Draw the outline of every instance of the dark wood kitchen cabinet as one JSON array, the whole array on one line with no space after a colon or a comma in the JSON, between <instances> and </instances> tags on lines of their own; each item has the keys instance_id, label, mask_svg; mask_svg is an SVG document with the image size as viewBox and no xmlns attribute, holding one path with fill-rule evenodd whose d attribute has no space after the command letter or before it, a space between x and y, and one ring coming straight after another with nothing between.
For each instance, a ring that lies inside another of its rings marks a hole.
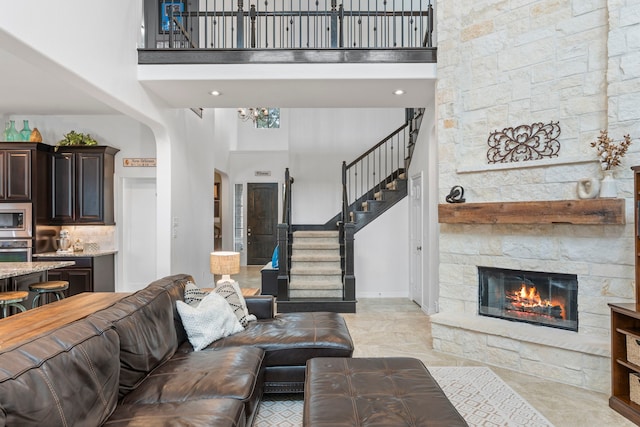
<instances>
[{"instance_id":1,"label":"dark wood kitchen cabinet","mask_svg":"<svg viewBox=\"0 0 640 427\"><path fill-rule=\"evenodd\" d=\"M65 291L66 297L84 292L115 292L114 254L98 256L42 257L37 260L56 261L75 261L75 265L56 269L48 271L48 280L64 280L69 282L69 289Z\"/></svg>"},{"instance_id":2,"label":"dark wood kitchen cabinet","mask_svg":"<svg viewBox=\"0 0 640 427\"><path fill-rule=\"evenodd\" d=\"M30 201L41 194L44 202L48 191L46 185L49 157L53 147L39 143L0 143L0 201Z\"/></svg>"},{"instance_id":3,"label":"dark wood kitchen cabinet","mask_svg":"<svg viewBox=\"0 0 640 427\"><path fill-rule=\"evenodd\" d=\"M72 146L59 148L53 155L52 166L52 212L50 221L51 225L115 225L114 210L114 184L113 180L115 165L115 154L120 150L106 146Z\"/></svg>"}]
</instances>

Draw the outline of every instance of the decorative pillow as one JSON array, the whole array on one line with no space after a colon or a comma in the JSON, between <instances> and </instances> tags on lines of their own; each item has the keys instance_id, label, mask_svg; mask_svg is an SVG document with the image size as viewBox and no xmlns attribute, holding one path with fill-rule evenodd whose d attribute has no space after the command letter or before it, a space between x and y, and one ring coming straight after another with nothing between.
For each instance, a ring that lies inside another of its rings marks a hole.
<instances>
[{"instance_id":1,"label":"decorative pillow","mask_svg":"<svg viewBox=\"0 0 640 427\"><path fill-rule=\"evenodd\" d=\"M214 288L214 292L224 297L233 311L242 326L246 327L250 321L255 321L257 316L249 314L244 298L237 282L233 281L234 282L226 282L220 283Z\"/></svg>"},{"instance_id":2,"label":"decorative pillow","mask_svg":"<svg viewBox=\"0 0 640 427\"><path fill-rule=\"evenodd\" d=\"M198 287L192 281L188 281L185 285L184 298L184 302L189 305L193 306L197 306L208 293L202 290Z\"/></svg>"},{"instance_id":3,"label":"decorative pillow","mask_svg":"<svg viewBox=\"0 0 640 427\"><path fill-rule=\"evenodd\" d=\"M213 292L211 292L195 307L178 300L176 305L189 340L195 351L201 350L213 342L219 339L233 334L242 331L242 327L230 306L223 297Z\"/></svg>"}]
</instances>

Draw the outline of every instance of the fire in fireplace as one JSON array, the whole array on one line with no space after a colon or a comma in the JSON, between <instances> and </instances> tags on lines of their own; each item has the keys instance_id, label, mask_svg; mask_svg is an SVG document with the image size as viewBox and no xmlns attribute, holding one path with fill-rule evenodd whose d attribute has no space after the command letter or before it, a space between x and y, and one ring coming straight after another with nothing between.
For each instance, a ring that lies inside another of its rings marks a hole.
<instances>
[{"instance_id":1,"label":"fire in fireplace","mask_svg":"<svg viewBox=\"0 0 640 427\"><path fill-rule=\"evenodd\" d=\"M479 283L479 314L482 315L576 331L578 330L577 290L578 290L577 275L503 269L484 267L478 267Z\"/></svg>"}]
</instances>

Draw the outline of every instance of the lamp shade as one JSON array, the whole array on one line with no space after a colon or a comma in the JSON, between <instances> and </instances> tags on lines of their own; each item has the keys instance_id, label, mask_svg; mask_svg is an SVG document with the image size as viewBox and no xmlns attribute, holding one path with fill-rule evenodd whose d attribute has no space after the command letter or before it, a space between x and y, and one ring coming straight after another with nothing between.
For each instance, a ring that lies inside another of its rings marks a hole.
<instances>
[{"instance_id":1,"label":"lamp shade","mask_svg":"<svg viewBox=\"0 0 640 427\"><path fill-rule=\"evenodd\" d=\"M212 274L225 275L237 274L240 270L240 253L234 252L219 251L210 253L210 270Z\"/></svg>"}]
</instances>

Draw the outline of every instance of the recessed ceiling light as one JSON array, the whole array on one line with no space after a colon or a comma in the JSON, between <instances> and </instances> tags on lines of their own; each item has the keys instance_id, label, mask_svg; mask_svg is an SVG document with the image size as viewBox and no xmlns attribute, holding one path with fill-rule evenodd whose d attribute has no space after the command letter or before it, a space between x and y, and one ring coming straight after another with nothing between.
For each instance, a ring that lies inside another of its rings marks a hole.
<instances>
[{"instance_id":1,"label":"recessed ceiling light","mask_svg":"<svg viewBox=\"0 0 640 427\"><path fill-rule=\"evenodd\" d=\"M213 96L220 96L221 94L222 93L216 90L214 90L209 93Z\"/></svg>"},{"instance_id":2,"label":"recessed ceiling light","mask_svg":"<svg viewBox=\"0 0 640 427\"><path fill-rule=\"evenodd\" d=\"M394 95L402 95L406 92L405 91L401 89L398 89L394 91Z\"/></svg>"}]
</instances>

